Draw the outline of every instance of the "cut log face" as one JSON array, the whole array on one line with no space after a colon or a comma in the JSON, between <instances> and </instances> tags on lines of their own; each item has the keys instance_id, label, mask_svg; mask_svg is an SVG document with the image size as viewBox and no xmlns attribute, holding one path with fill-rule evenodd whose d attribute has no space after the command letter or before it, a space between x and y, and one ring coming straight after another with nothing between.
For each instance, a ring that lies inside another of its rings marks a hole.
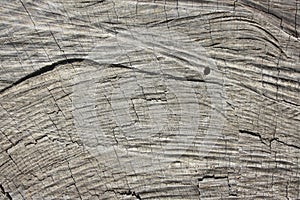
<instances>
[{"instance_id":1,"label":"cut log face","mask_svg":"<svg viewBox=\"0 0 300 200\"><path fill-rule=\"evenodd\" d=\"M120 0L90 1L38 1L22 0L13 2L5 0L1 8L0 21L1 25L0 74L0 199L300 199L300 171L299 167L300 151L300 92L300 79L299 2L295 1L141 1Z\"/></svg>"}]
</instances>

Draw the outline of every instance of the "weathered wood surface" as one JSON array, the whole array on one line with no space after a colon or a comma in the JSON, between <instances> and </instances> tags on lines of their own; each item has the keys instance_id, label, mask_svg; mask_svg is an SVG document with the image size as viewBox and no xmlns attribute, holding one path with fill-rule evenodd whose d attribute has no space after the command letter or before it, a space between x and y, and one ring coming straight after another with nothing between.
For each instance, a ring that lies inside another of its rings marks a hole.
<instances>
[{"instance_id":1,"label":"weathered wood surface","mask_svg":"<svg viewBox=\"0 0 300 200\"><path fill-rule=\"evenodd\" d=\"M300 193L300 122L300 48L299 33L300 19L299 12L300 2L294 0L282 1L226 0L212 1L127 1L121 0L87 1L3 0L0 6L1 41L0 56L0 199L300 199Z\"/></svg>"}]
</instances>

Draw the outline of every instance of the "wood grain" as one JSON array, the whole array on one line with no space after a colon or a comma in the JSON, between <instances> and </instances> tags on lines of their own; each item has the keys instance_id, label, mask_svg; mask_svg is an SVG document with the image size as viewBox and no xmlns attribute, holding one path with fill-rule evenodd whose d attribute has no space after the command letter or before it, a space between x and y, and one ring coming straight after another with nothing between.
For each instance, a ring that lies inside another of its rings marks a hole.
<instances>
[{"instance_id":1,"label":"wood grain","mask_svg":"<svg viewBox=\"0 0 300 200\"><path fill-rule=\"evenodd\" d=\"M299 36L300 16L299 12L300 2L296 0L263 0L175 1L117 0L87 1L3 0L0 7L0 163L0 199L176 199L300 199L300 91L300 43Z\"/></svg>"}]
</instances>

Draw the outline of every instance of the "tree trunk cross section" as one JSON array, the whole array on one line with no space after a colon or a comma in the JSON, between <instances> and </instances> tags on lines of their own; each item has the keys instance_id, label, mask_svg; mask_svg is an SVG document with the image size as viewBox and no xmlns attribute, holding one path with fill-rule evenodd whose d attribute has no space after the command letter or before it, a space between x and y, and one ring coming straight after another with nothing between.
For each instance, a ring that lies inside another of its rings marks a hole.
<instances>
[{"instance_id":1,"label":"tree trunk cross section","mask_svg":"<svg viewBox=\"0 0 300 200\"><path fill-rule=\"evenodd\" d=\"M75 199L300 199L300 42L299 37L300 17L298 0L276 1L233 0L205 1L138 0L64 1L2 0L0 8L0 60L0 200Z\"/></svg>"}]
</instances>

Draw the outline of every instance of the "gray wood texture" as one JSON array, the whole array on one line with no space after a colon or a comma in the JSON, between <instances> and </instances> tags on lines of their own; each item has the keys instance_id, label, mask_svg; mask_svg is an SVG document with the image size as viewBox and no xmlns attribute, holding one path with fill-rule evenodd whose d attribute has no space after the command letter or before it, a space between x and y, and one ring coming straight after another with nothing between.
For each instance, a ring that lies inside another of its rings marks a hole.
<instances>
[{"instance_id":1,"label":"gray wood texture","mask_svg":"<svg viewBox=\"0 0 300 200\"><path fill-rule=\"evenodd\" d=\"M2 0L0 7L0 170L0 200L33 199L251 199L300 199L300 56L300 10L300 2L296 0L217 0L181 1L113 0L91 1L77 0Z\"/></svg>"}]
</instances>

